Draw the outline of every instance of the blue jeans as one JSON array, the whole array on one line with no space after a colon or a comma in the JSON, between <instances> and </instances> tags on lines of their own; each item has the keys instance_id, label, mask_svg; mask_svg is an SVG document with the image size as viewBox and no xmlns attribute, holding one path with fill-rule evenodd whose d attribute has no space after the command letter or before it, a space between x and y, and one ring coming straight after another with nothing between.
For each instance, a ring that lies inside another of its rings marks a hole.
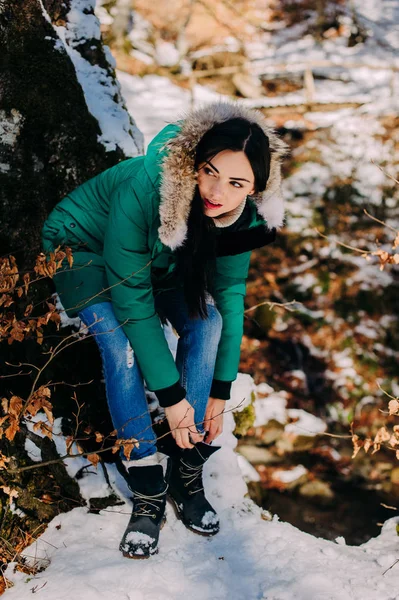
<instances>
[{"instance_id":1,"label":"blue jeans","mask_svg":"<svg viewBox=\"0 0 399 600\"><path fill-rule=\"evenodd\" d=\"M129 341L116 317L111 302L103 302L83 309L78 315L95 338L101 354L108 404L114 427L117 431L119 439L135 438L140 444L131 451L130 459L135 460L156 453L156 437L153 430L145 392L143 378ZM203 432L203 422L213 377L215 363L222 326L222 319L211 298L207 305L208 311L208 319L193 319L189 317L183 293L180 289L160 293L155 300L156 308L173 326L179 335L176 357L176 365L180 375L180 381L187 393L186 398L193 407L198 431Z\"/></svg>"}]
</instances>

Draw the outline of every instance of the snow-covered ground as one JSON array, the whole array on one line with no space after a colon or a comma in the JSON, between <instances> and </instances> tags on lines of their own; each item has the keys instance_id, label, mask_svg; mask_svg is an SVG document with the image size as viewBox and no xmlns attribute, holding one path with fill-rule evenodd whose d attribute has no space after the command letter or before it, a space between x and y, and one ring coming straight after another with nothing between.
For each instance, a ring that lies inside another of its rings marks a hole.
<instances>
[{"instance_id":1,"label":"snow-covered ground","mask_svg":"<svg viewBox=\"0 0 399 600\"><path fill-rule=\"evenodd\" d=\"M398 557L397 517L385 522L380 536L358 547L347 546L343 537L333 542L315 538L268 514L245 496L247 491L234 449L237 441L232 432L234 425L232 413L226 412L224 432L218 441L222 447L205 466L205 487L208 497L221 517L221 531L213 538L205 538L188 531L176 517L171 505L167 504L167 523L161 531L159 553L146 561L128 560L117 549L131 512L130 495L124 480L113 466L108 467L111 484L126 504L104 510L97 515L88 513L87 508L78 508L57 517L50 523L46 531L25 553L32 560L42 560L47 569L33 577L7 569L6 575L15 585L5 593L6 599L27 600L35 593L44 600L70 600L75 597L84 600L239 600L392 600L398 597L399 565L388 570ZM241 403L244 395L248 402L254 387L249 375L241 375L235 385L229 406L233 408ZM106 485L100 469L96 474L94 470L81 481L85 497L98 494L101 487L106 494ZM241 457L244 473L248 471ZM264 383L260 390L264 395Z\"/></svg>"}]
</instances>

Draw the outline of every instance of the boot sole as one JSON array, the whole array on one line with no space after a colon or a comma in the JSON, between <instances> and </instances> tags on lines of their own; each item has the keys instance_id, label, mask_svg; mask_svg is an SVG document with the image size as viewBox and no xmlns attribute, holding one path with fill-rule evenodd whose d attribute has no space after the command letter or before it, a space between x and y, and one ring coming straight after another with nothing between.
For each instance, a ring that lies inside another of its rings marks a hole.
<instances>
[{"instance_id":1,"label":"boot sole","mask_svg":"<svg viewBox=\"0 0 399 600\"><path fill-rule=\"evenodd\" d=\"M200 531L192 527L188 524L185 521L179 509L178 505L172 496L168 495L167 498L171 503L173 507L176 517L183 523L185 527L194 533L198 535L200 535L204 537L211 537L215 535L219 532L219 528L217 531L211 532L206 532Z\"/></svg>"},{"instance_id":2,"label":"boot sole","mask_svg":"<svg viewBox=\"0 0 399 600\"><path fill-rule=\"evenodd\" d=\"M123 557L130 559L137 560L143 560L148 559L152 556L153 556L157 554L159 549L157 545L155 550L152 554L146 555L133 555L126 553L123 550L122 553ZM162 520L160 527L161 531L166 523L166 518L165 516Z\"/></svg>"}]
</instances>

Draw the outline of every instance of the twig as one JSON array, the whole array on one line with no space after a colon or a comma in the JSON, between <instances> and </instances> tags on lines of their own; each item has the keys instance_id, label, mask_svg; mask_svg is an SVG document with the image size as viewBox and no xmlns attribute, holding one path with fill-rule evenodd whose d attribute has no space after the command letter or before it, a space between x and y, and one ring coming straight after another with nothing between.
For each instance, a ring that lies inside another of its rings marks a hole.
<instances>
[{"instance_id":1,"label":"twig","mask_svg":"<svg viewBox=\"0 0 399 600\"><path fill-rule=\"evenodd\" d=\"M297 309L291 309L287 307L294 304L302 304L301 302L297 302L295 299L291 301L286 303L282 303L269 301L265 301L261 303L255 305L245 310L244 313L245 314L265 305L270 305L270 310L272 310L275 306L279 306L282 307L291 312L293 312Z\"/></svg>"},{"instance_id":2,"label":"twig","mask_svg":"<svg viewBox=\"0 0 399 600\"><path fill-rule=\"evenodd\" d=\"M99 292L88 298L81 300L78 304L73 307L65 308L64 306L66 312L77 309L82 306L88 302L90 302L97 297L101 295L115 287L122 284L148 267L152 264L153 260L151 259L148 263L138 270L130 274L125 278L124 278L112 285L108 287L103 289Z\"/></svg>"},{"instance_id":3,"label":"twig","mask_svg":"<svg viewBox=\"0 0 399 600\"><path fill-rule=\"evenodd\" d=\"M399 510L397 507L391 506L381 502L380 504L381 506L386 508L388 509L395 510Z\"/></svg>"},{"instance_id":4,"label":"twig","mask_svg":"<svg viewBox=\"0 0 399 600\"><path fill-rule=\"evenodd\" d=\"M30 465L14 469L6 469L7 473L15 474L35 469L36 468L40 468L54 464L57 464L67 459L87 456L93 454L93 450L75 454L67 454L56 459L40 462ZM114 449L115 443L111 446L106 448L101 448L94 453L100 454L108 451ZM175 430L173 429L165 433L154 439L154 443L172 433ZM240 403L233 407L227 410L222 411L225 413L231 412L235 410L241 406L244 401L243 399ZM195 427L196 426L203 423L203 421L200 423L194 423ZM139 442L142 440L138 439L137 441ZM178 427L174 429L178 429Z\"/></svg>"},{"instance_id":5,"label":"twig","mask_svg":"<svg viewBox=\"0 0 399 600\"><path fill-rule=\"evenodd\" d=\"M314 230L322 237L326 239L331 242L333 241L335 243L341 246L354 251L358 252L363 255L369 255L373 252L372 251L364 250L345 244L335 239L331 241L330 237L322 233L315 227Z\"/></svg>"},{"instance_id":6,"label":"twig","mask_svg":"<svg viewBox=\"0 0 399 600\"><path fill-rule=\"evenodd\" d=\"M33 372L31 371L27 373L22 371L21 371L15 374L4 375L0 375L0 379L2 379L14 377L22 375L29 375ZM12 364L11 366L13 366Z\"/></svg>"},{"instance_id":7,"label":"twig","mask_svg":"<svg viewBox=\"0 0 399 600\"><path fill-rule=\"evenodd\" d=\"M399 181L389 173L383 168L379 165L372 159L371 158L371 162L380 169L383 173L397 184L399 185ZM395 229L394 231L396 231Z\"/></svg>"},{"instance_id":8,"label":"twig","mask_svg":"<svg viewBox=\"0 0 399 600\"><path fill-rule=\"evenodd\" d=\"M383 576L384 576L386 572L393 568L399 561L399 559L397 559L390 567L383 572Z\"/></svg>"},{"instance_id":9,"label":"twig","mask_svg":"<svg viewBox=\"0 0 399 600\"><path fill-rule=\"evenodd\" d=\"M46 387L61 385L63 385L74 388L77 387L85 386L86 385L91 385L89 384L93 383L94 379L91 380L86 382L80 382L76 384L71 384L63 381L55 382L54 383L50 382L46 384Z\"/></svg>"},{"instance_id":10,"label":"twig","mask_svg":"<svg viewBox=\"0 0 399 600\"><path fill-rule=\"evenodd\" d=\"M398 398L391 395L385 390L382 388L378 381L377 380L377 385L379 388L385 395L394 400L397 400Z\"/></svg>"}]
</instances>

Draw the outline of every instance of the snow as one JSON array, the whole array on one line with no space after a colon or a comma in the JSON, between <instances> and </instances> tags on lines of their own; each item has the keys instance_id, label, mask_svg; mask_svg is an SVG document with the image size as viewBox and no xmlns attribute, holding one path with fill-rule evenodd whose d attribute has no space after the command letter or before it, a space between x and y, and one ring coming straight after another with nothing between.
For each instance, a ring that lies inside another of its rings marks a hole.
<instances>
[{"instance_id":1,"label":"snow","mask_svg":"<svg viewBox=\"0 0 399 600\"><path fill-rule=\"evenodd\" d=\"M289 418L294 419L298 419L293 423L288 423L285 427L285 432L292 433L299 435L313 436L326 431L327 427L325 423L319 418L301 409L288 409L287 412Z\"/></svg>"},{"instance_id":2,"label":"snow","mask_svg":"<svg viewBox=\"0 0 399 600\"><path fill-rule=\"evenodd\" d=\"M237 454L237 461L243 478L245 482L255 481L256 482L260 481L260 477L258 472L256 470L246 458L240 454Z\"/></svg>"},{"instance_id":3,"label":"snow","mask_svg":"<svg viewBox=\"0 0 399 600\"><path fill-rule=\"evenodd\" d=\"M283 424L286 422L286 408L287 400L284 393L273 392L266 398L257 398L254 403L256 417L254 427L266 424L269 420L275 420Z\"/></svg>"},{"instance_id":4,"label":"snow","mask_svg":"<svg viewBox=\"0 0 399 600\"><path fill-rule=\"evenodd\" d=\"M127 545L128 544L137 544L150 546L154 541L154 538L144 533L140 532L135 532L133 531L128 533L125 539Z\"/></svg>"},{"instance_id":5,"label":"snow","mask_svg":"<svg viewBox=\"0 0 399 600\"><path fill-rule=\"evenodd\" d=\"M42 461L42 457L40 448L31 440L27 437L25 440L25 449L30 459L35 462L40 462Z\"/></svg>"},{"instance_id":6,"label":"snow","mask_svg":"<svg viewBox=\"0 0 399 600\"><path fill-rule=\"evenodd\" d=\"M313 273L306 273L305 275L296 277L292 280L292 284L297 287L299 292L305 292L307 291L316 285L318 281L316 277Z\"/></svg>"},{"instance_id":7,"label":"snow","mask_svg":"<svg viewBox=\"0 0 399 600\"><path fill-rule=\"evenodd\" d=\"M326 424L319 418L301 409L286 409L287 400L285 391L275 392L270 393L266 398L260 398L258 395L258 385L255 389L256 398L254 402L254 406L256 415L254 426L257 427L265 425L270 421L274 420L284 425L284 432L297 435L314 436L326 431ZM303 371L292 371L292 374L302 378L304 377ZM233 386L233 392L235 398L237 388ZM238 374L238 383L244 374ZM260 393L263 394L264 387L262 385ZM288 422L293 419L296 422Z\"/></svg>"},{"instance_id":8,"label":"snow","mask_svg":"<svg viewBox=\"0 0 399 600\"><path fill-rule=\"evenodd\" d=\"M304 475L308 473L307 469L303 465L299 464L294 467L290 469L283 470L279 469L280 470L275 470L272 474L272 479L278 480L284 483L290 483L295 481Z\"/></svg>"},{"instance_id":9,"label":"snow","mask_svg":"<svg viewBox=\"0 0 399 600\"><path fill-rule=\"evenodd\" d=\"M84 327L79 317L69 318L63 306L59 297L58 293L53 293L52 297L55 302L56 309L61 319L61 328L70 326L80 331L84 329Z\"/></svg>"},{"instance_id":10,"label":"snow","mask_svg":"<svg viewBox=\"0 0 399 600\"><path fill-rule=\"evenodd\" d=\"M201 522L204 527L208 525L217 524L218 522L218 518L216 514L211 511L206 511L201 520Z\"/></svg>"},{"instance_id":11,"label":"snow","mask_svg":"<svg viewBox=\"0 0 399 600\"><path fill-rule=\"evenodd\" d=\"M214 537L201 537L186 529L176 517L171 505L167 504L167 522L160 534L159 553L144 561L129 560L123 557L118 547L131 513L130 493L125 482L113 465L108 465L108 471L112 485L125 502L124 506L106 508L98 514L87 513L87 508L80 507L54 518L43 535L26 550L25 554L50 566L33 577L7 569L6 575L15 585L6 591L5 598L24 600L31 597L33 588L37 588L42 600L68 600L74 596L90 600L182 600L188 597L193 600L257 600L291 600L296 599L311 600L386 600L393 599L399 583L399 571L395 567L387 571L397 558L397 536L395 528L399 518L392 518L385 523L379 536L358 547L346 546L344 538L333 542L313 537L278 519L266 520L265 512L245 496L247 490L242 478L234 449L237 442L232 433L234 422L232 413L226 412L224 433L218 440L222 447L206 464L204 480L207 496L218 513L221 524L220 532ZM232 402L236 403L240 398L234 395Z\"/></svg>"},{"instance_id":12,"label":"snow","mask_svg":"<svg viewBox=\"0 0 399 600\"><path fill-rule=\"evenodd\" d=\"M78 47L89 40L100 40L100 23L97 16L92 13L96 0L71 0L71 9L67 16L66 26L53 26L58 47L62 44L64 50L70 58L75 68L77 79L83 90L87 106L90 112L98 121L102 133L98 137L98 141L103 144L107 151L112 151L118 148L122 149L126 156L135 156L142 153L142 135L131 117L122 102L119 83L113 79L112 71L113 65L108 70L95 64L93 65L80 54ZM40 0L42 11L45 18L51 22L41 0Z\"/></svg>"}]
</instances>

